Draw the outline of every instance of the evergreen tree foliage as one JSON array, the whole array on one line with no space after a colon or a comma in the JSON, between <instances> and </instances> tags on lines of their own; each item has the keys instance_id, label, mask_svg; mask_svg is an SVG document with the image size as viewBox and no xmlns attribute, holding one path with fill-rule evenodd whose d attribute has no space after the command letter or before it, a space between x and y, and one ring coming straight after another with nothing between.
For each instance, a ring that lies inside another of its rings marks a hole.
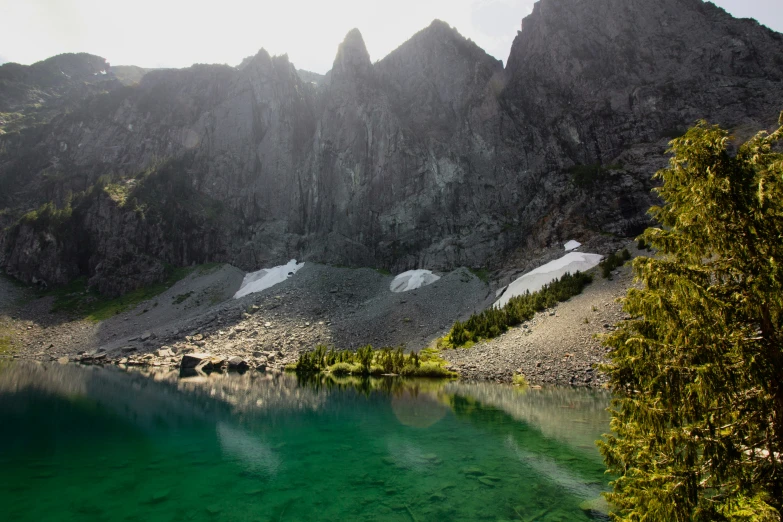
<instances>
[{"instance_id":1,"label":"evergreen tree foliage","mask_svg":"<svg viewBox=\"0 0 783 522\"><path fill-rule=\"evenodd\" d=\"M660 227L648 229L641 238L658 252L655 258L639 257L632 264L643 288L628 291L624 306L631 318L604 340L610 350L610 363L605 367L616 395L612 408L611 434L599 444L610 472L618 476L608 497L616 506L615 519L625 521L779 521L783 499L783 271L783 155L777 152L783 133L783 127L771 134L761 132L733 152L728 132L702 122L671 143L671 165L655 175L664 182L658 191L665 204L650 210Z\"/></svg>"},{"instance_id":2,"label":"evergreen tree foliage","mask_svg":"<svg viewBox=\"0 0 783 522\"><path fill-rule=\"evenodd\" d=\"M599 266L603 277L607 279L611 279L612 271L621 266L627 261L631 259L631 255L627 249L623 249L620 253L612 253L600 262Z\"/></svg>"},{"instance_id":3,"label":"evergreen tree foliage","mask_svg":"<svg viewBox=\"0 0 783 522\"><path fill-rule=\"evenodd\" d=\"M419 353L412 352L406 357L402 345L395 348L385 347L375 351L370 344L360 348L356 351L339 350L321 345L317 345L312 351L302 352L292 370L299 374L314 374L328 371L334 374L355 374L359 375L392 374L428 376L451 376L451 372L430 372L420 371L421 365ZM433 357L426 357L425 362L436 363L442 367L441 361Z\"/></svg>"},{"instance_id":4,"label":"evergreen tree foliage","mask_svg":"<svg viewBox=\"0 0 783 522\"><path fill-rule=\"evenodd\" d=\"M513 327L533 318L536 312L542 311L581 293L585 286L592 282L592 276L577 271L575 274L566 273L560 279L542 287L539 291L513 297L501 308L491 307L479 313L473 314L464 322L456 321L448 335L439 343L444 347L452 348L469 344L496 337L507 331L509 327Z\"/></svg>"}]
</instances>

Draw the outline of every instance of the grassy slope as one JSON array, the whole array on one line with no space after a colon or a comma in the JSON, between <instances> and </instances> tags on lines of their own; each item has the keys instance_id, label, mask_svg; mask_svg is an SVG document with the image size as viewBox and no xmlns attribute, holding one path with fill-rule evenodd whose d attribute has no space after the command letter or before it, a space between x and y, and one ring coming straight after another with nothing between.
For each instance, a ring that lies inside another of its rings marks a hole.
<instances>
[{"instance_id":1,"label":"grassy slope","mask_svg":"<svg viewBox=\"0 0 783 522\"><path fill-rule=\"evenodd\" d=\"M65 286L57 288L46 294L56 297L51 312L68 312L93 322L99 322L131 309L143 302L158 296L170 288L179 281L194 272L204 273L215 268L220 264L210 263L195 268L191 267L169 267L167 277L163 282L150 286L138 289L116 298L104 296L87 288L86 278L80 278Z\"/></svg>"}]
</instances>

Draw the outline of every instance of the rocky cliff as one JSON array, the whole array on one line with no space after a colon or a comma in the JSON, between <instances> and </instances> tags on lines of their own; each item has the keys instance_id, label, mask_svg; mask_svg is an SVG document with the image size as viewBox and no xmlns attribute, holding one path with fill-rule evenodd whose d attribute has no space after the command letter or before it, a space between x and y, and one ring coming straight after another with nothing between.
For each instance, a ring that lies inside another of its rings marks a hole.
<instances>
[{"instance_id":1,"label":"rocky cliff","mask_svg":"<svg viewBox=\"0 0 783 522\"><path fill-rule=\"evenodd\" d=\"M647 224L652 173L665 164L666 142L702 117L729 127L739 134L775 123L783 98L783 36L748 20L738 20L702 0L540 0L516 37L506 67L443 22L436 21L382 60L372 64L359 30L352 30L338 49L332 70L323 77L295 69L286 56L272 57L263 50L237 67L210 65L146 72L137 85L124 85L109 71L98 93L90 76L63 110L39 125L20 125L0 137L0 225L7 227L1 237L0 264L18 277L59 282L84 274L104 291L117 293L161 276L164 265L225 260L248 270L293 258L401 269L416 267L498 266L517 250L595 234L634 235ZM0 83L0 100L16 100L7 83ZM43 211L21 216L48 200L55 203Z\"/></svg>"}]
</instances>

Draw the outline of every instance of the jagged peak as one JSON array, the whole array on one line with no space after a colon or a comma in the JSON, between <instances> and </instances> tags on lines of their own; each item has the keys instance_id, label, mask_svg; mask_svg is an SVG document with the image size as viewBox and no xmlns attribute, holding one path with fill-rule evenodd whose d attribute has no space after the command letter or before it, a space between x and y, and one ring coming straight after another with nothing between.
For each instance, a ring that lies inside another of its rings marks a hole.
<instances>
[{"instance_id":1,"label":"jagged peak","mask_svg":"<svg viewBox=\"0 0 783 522\"><path fill-rule=\"evenodd\" d=\"M425 28L417 32L413 36L384 58L381 63L394 60L401 53L409 52L413 49L422 48L438 49L443 44L458 48L462 54L477 62L485 62L492 68L497 67L502 69L502 62L496 59L490 55L476 43L462 35L456 28L441 20L435 19Z\"/></svg>"},{"instance_id":2,"label":"jagged peak","mask_svg":"<svg viewBox=\"0 0 783 522\"><path fill-rule=\"evenodd\" d=\"M260 60L265 63L271 62L271 57L269 53L263 47L254 55L248 56L242 60L240 64L236 66L236 69L242 70L249 66L250 64Z\"/></svg>"},{"instance_id":3,"label":"jagged peak","mask_svg":"<svg viewBox=\"0 0 783 522\"><path fill-rule=\"evenodd\" d=\"M412 36L409 41L424 38L453 38L462 41L469 41L469 39L465 38L456 28L451 26L446 22L439 19L434 19L427 27L419 31Z\"/></svg>"},{"instance_id":4,"label":"jagged peak","mask_svg":"<svg viewBox=\"0 0 783 522\"><path fill-rule=\"evenodd\" d=\"M293 68L287 53L272 56L271 54L262 47L254 56L250 56L244 59L236 68L237 70L242 71L249 68L267 70L273 67L280 70L294 69Z\"/></svg>"},{"instance_id":5,"label":"jagged peak","mask_svg":"<svg viewBox=\"0 0 783 522\"><path fill-rule=\"evenodd\" d=\"M434 19L427 28L438 29L446 29L456 31L456 29L452 28L448 23L439 19Z\"/></svg>"},{"instance_id":6,"label":"jagged peak","mask_svg":"<svg viewBox=\"0 0 783 522\"><path fill-rule=\"evenodd\" d=\"M355 28L348 32L343 42L339 45L337 54L332 69L332 77L335 78L345 75L352 76L359 76L368 74L372 66L366 46L360 31Z\"/></svg>"}]
</instances>

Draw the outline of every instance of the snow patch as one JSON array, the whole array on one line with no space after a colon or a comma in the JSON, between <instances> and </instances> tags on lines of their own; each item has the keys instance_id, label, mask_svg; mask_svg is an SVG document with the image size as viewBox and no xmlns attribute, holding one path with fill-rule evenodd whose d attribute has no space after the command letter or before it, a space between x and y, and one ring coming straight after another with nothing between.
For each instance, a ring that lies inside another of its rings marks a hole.
<instances>
[{"instance_id":1,"label":"snow patch","mask_svg":"<svg viewBox=\"0 0 783 522\"><path fill-rule=\"evenodd\" d=\"M269 268L246 274L239 289L233 297L238 299L252 293L260 292L284 281L295 273L304 266L304 263L297 264L295 259L284 265Z\"/></svg>"},{"instance_id":2,"label":"snow patch","mask_svg":"<svg viewBox=\"0 0 783 522\"><path fill-rule=\"evenodd\" d=\"M567 273L584 272L598 265L604 256L596 254L572 252L560 258L528 272L511 283L504 294L496 302L494 306L499 308L505 305L512 297L525 294L527 292L535 292L539 290L545 285L550 283L554 280L560 278Z\"/></svg>"},{"instance_id":3,"label":"snow patch","mask_svg":"<svg viewBox=\"0 0 783 522\"><path fill-rule=\"evenodd\" d=\"M571 240L566 243L565 242L564 248L566 251L570 251L580 247L582 244L574 240Z\"/></svg>"},{"instance_id":4,"label":"snow patch","mask_svg":"<svg viewBox=\"0 0 783 522\"><path fill-rule=\"evenodd\" d=\"M397 293L409 291L431 284L440 279L440 277L434 274L429 270L413 270L402 273L396 276L390 285L390 290Z\"/></svg>"}]
</instances>

